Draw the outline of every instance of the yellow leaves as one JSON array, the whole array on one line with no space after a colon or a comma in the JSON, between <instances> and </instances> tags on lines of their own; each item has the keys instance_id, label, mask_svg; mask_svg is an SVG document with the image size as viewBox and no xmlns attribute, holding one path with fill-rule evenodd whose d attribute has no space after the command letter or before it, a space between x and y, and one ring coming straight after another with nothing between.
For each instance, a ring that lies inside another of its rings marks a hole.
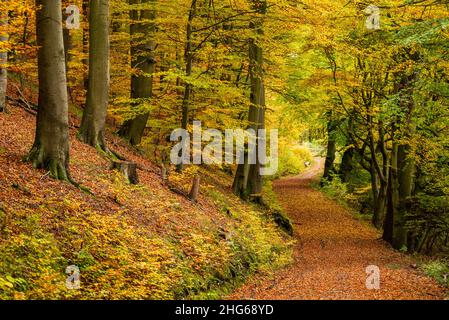
<instances>
[{"instance_id":1,"label":"yellow leaves","mask_svg":"<svg viewBox=\"0 0 449 320\"><path fill-rule=\"evenodd\" d=\"M12 289L14 286L14 279L10 276L6 276L5 279L1 277L0 278L0 289L4 290L8 289Z\"/></svg>"},{"instance_id":2,"label":"yellow leaves","mask_svg":"<svg viewBox=\"0 0 449 320\"><path fill-rule=\"evenodd\" d=\"M184 253L193 261L193 269L200 272L210 268L211 269L218 268L223 265L229 263L231 256L231 249L227 246L220 245L217 240L208 235L192 233L181 239L181 243Z\"/></svg>"}]
</instances>

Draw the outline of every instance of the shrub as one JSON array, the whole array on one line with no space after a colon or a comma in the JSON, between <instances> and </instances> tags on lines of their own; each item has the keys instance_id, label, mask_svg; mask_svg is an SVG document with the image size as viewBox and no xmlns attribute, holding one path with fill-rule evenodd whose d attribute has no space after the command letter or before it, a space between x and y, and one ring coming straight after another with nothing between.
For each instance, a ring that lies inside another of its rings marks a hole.
<instances>
[{"instance_id":1,"label":"shrub","mask_svg":"<svg viewBox=\"0 0 449 320\"><path fill-rule=\"evenodd\" d=\"M278 178L283 176L292 175L298 174L302 172L306 169L306 163L313 163L313 156L309 149L304 146L300 146L290 147L286 145L281 140L279 148L279 168L277 174L272 178Z\"/></svg>"},{"instance_id":2,"label":"shrub","mask_svg":"<svg viewBox=\"0 0 449 320\"><path fill-rule=\"evenodd\" d=\"M439 283L445 285L445 286L449 286L449 263L448 261L440 260L436 260L431 262L423 264L421 267L425 274L436 279Z\"/></svg>"}]
</instances>

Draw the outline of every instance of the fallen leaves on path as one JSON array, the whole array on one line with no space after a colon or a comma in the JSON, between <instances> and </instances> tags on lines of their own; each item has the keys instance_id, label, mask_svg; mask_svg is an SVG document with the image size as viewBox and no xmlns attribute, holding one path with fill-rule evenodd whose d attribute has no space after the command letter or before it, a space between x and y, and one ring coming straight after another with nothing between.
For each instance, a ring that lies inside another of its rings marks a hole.
<instances>
[{"instance_id":1,"label":"fallen leaves on path","mask_svg":"<svg viewBox=\"0 0 449 320\"><path fill-rule=\"evenodd\" d=\"M282 179L275 183L274 188L284 209L294 222L296 243L294 251L294 264L272 276L260 276L254 279L231 295L229 299L306 300L325 300L412 299L445 299L444 289L433 280L412 267L413 262L410 257L393 250L381 239L377 230L367 224L353 218L347 210L311 187L310 184L318 173L323 163L319 160L312 170L298 177ZM369 290L366 286L366 268L371 265L380 267L380 290Z\"/></svg>"}]
</instances>

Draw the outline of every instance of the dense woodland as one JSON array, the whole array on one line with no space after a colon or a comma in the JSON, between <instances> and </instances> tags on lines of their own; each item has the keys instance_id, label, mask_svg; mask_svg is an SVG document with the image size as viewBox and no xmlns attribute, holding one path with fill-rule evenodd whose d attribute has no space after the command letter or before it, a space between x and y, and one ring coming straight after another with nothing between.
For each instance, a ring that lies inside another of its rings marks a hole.
<instances>
[{"instance_id":1,"label":"dense woodland","mask_svg":"<svg viewBox=\"0 0 449 320\"><path fill-rule=\"evenodd\" d=\"M271 189L271 181L282 176L298 174L320 157L325 158L324 169L318 188L344 202L370 222L393 248L409 254L417 253L445 258L449 251L449 3L445 0L386 0L371 2L351 0L89 0L0 0L0 110L4 125L9 124L8 115L20 109L35 120L35 131L25 126L20 129L34 135L34 141L22 155L25 166L54 181L61 180L75 194L94 199L99 193L85 178L93 172L72 174L72 169L85 155L80 143L98 155L107 170L118 169L132 188L149 188L143 169L136 157L144 158L155 173L150 180L159 179L170 192L193 203L206 201L197 197L214 197L203 192L219 178L230 197L246 210L266 210L277 215L272 220L291 234L292 224L276 205ZM201 121L203 129L279 129L279 170L275 176L263 177L260 173L261 163L249 164L247 153L241 165L175 165L170 164L171 132L179 127L192 132L193 121ZM149 298L190 297L212 288L211 283L197 283L193 280L188 284L152 289L146 293L124 289L122 296L103 292L90 298ZM285 262L288 249L280 249L289 237L271 225L264 238L246 239L236 250L244 250L249 243L269 245L270 237ZM6 236L8 207L6 186L0 201L0 226L3 256L7 257L13 245L9 242L14 231ZM6 257L0 268L0 288L21 285L26 271L16 272ZM26 296L5 292L4 298L53 297L46 288ZM233 279L241 269L253 268L252 261L231 270ZM232 218L232 205L214 199ZM206 250L227 252L227 248L211 245ZM211 267L218 282L228 280ZM247 224L266 224L248 216ZM76 149L71 141L72 132L76 132ZM13 188L27 191L21 184ZM64 257L68 261L78 261L73 257ZM184 276L171 274L173 280ZM16 165L8 160L8 167Z\"/></svg>"}]
</instances>

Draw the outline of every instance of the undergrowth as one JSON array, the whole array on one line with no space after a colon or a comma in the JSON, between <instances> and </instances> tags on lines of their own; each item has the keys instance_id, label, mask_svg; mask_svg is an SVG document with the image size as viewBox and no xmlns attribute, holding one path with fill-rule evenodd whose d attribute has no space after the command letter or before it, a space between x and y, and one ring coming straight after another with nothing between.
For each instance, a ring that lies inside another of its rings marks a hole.
<instances>
[{"instance_id":1,"label":"undergrowth","mask_svg":"<svg viewBox=\"0 0 449 320\"><path fill-rule=\"evenodd\" d=\"M444 287L449 287L449 260L445 259L442 259L438 260L434 260L429 262L423 263L420 267L421 270L427 275L433 278L440 284L446 286Z\"/></svg>"},{"instance_id":2,"label":"undergrowth","mask_svg":"<svg viewBox=\"0 0 449 320\"><path fill-rule=\"evenodd\" d=\"M215 186L206 182L202 186L205 195L221 213L221 221L213 221L204 213L196 212L196 225L188 226L182 225L183 215L189 214L179 201L158 202L157 195L145 186L130 186L118 174L111 177L99 175L99 179L109 190L115 201L121 205L121 209L111 213L105 213L81 199L68 198L62 199L50 195L45 199L39 199L39 205L19 210L6 206L2 208L0 216L0 299L215 299L229 292L254 272L269 272L290 262L291 250L286 237L260 208L246 204ZM69 290L66 286L66 266L75 265L80 269L81 290ZM147 225L158 214L162 214L163 219L166 211L166 229L160 231ZM132 212L126 206L132 199L148 203L148 211ZM159 212L154 210L154 203L158 203L164 209Z\"/></svg>"}]
</instances>

